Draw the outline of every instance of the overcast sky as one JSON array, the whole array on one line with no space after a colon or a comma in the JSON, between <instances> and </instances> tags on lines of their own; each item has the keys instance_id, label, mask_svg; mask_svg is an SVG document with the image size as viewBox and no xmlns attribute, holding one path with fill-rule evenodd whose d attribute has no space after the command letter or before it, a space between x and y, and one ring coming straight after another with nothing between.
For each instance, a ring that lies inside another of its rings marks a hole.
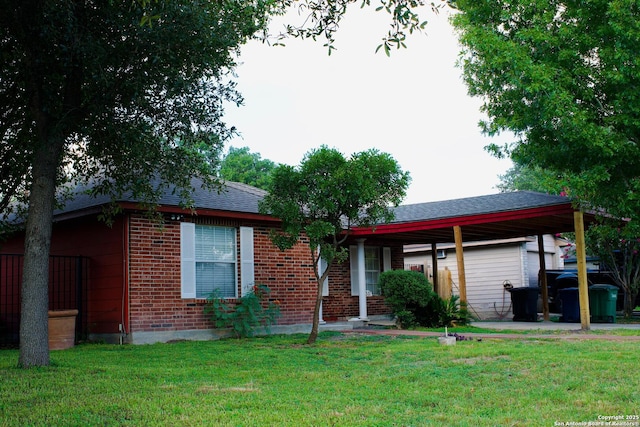
<instances>
[{"instance_id":1,"label":"overcast sky","mask_svg":"<svg viewBox=\"0 0 640 427\"><path fill-rule=\"evenodd\" d=\"M228 125L236 127L242 135L227 145L248 148L273 162L298 165L307 151L325 144L347 155L372 148L391 154L413 178L404 204L416 203L497 193L498 177L511 166L510 161L495 159L482 148L490 143L508 141L508 135L497 138L484 137L478 128L481 100L468 96L466 87L461 79L461 70L455 67L459 46L445 14L424 16L429 20L425 34L410 35L407 49L394 50L390 58L375 50L387 28L387 17L384 13L354 8L343 22L337 36L336 50L329 57L322 42L288 40L285 47L272 47L255 41L243 47L237 74L238 87L245 99L244 107L227 107L226 118Z\"/></svg>"}]
</instances>

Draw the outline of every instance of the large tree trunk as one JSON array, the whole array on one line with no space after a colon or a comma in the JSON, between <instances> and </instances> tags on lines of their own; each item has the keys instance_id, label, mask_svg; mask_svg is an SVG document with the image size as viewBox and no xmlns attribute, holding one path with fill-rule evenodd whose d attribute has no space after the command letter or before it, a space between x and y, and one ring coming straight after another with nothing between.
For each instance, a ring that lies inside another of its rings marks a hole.
<instances>
[{"instance_id":1,"label":"large tree trunk","mask_svg":"<svg viewBox=\"0 0 640 427\"><path fill-rule=\"evenodd\" d=\"M628 285L624 295L625 300L624 301L624 317L628 319L633 318L633 311L635 307L635 300L637 296L637 291L632 291L632 286Z\"/></svg>"},{"instance_id":2,"label":"large tree trunk","mask_svg":"<svg viewBox=\"0 0 640 427\"><path fill-rule=\"evenodd\" d=\"M48 330L48 276L52 223L56 186L56 177L60 154L64 143L61 139L50 144L42 143L34 155L33 172L33 180L29 197L28 217L26 223L25 246L21 299L20 344L19 364L21 367L44 366L49 365Z\"/></svg>"}]
</instances>

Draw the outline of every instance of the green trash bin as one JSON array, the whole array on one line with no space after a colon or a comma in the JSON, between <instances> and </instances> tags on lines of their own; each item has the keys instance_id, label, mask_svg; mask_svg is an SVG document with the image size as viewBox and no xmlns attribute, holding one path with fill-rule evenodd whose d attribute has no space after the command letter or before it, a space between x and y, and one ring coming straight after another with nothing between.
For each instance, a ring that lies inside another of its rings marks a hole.
<instances>
[{"instance_id":1,"label":"green trash bin","mask_svg":"<svg viewBox=\"0 0 640 427\"><path fill-rule=\"evenodd\" d=\"M601 284L596 284L589 287L589 305L591 317L591 321L595 323L616 323L616 306L618 289L615 285Z\"/></svg>"}]
</instances>

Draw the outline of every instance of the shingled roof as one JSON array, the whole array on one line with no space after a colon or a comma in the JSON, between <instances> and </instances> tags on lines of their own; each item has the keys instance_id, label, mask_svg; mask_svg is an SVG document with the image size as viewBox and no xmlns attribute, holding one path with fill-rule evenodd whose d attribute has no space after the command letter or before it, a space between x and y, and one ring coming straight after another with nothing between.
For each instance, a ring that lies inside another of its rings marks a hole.
<instances>
[{"instance_id":1,"label":"shingled roof","mask_svg":"<svg viewBox=\"0 0 640 427\"><path fill-rule=\"evenodd\" d=\"M528 191L519 191L498 194L400 206L394 209L395 217L393 221L387 224L381 224L373 228L358 228L353 231L352 238L366 238L368 242L377 241L382 244L403 243L425 243L454 242L453 227L460 226L465 240L485 240L574 231L574 208L571 198ZM593 220L595 216L588 214L584 216L587 223Z\"/></svg>"},{"instance_id":2,"label":"shingled roof","mask_svg":"<svg viewBox=\"0 0 640 427\"><path fill-rule=\"evenodd\" d=\"M369 243L377 241L381 244L453 242L453 226L461 226L465 241L516 237L574 231L574 209L571 198L528 191L514 192L400 206L394 209L395 219L388 224L379 224L373 229L364 227L353 230L351 238L366 238ZM259 201L268 193L249 185L227 181L223 190L219 192L202 189L200 180L191 182L196 190L193 195L196 211L201 214L235 217L259 217L266 220L277 220L259 213ZM83 194L68 202L63 210L55 212L59 219L82 215L100 209L111 200L106 196L94 197ZM176 212L180 210L180 197L169 189L159 201L159 211ZM138 203L129 195L116 200L125 208L135 209ZM593 215L586 214L585 221L593 221Z\"/></svg>"},{"instance_id":3,"label":"shingled roof","mask_svg":"<svg viewBox=\"0 0 640 427\"><path fill-rule=\"evenodd\" d=\"M263 190L242 183L232 182L225 182L224 188L220 192L207 190L202 187L202 180L194 178L191 183L195 190L192 195L196 211L221 211L232 213L252 214L259 215L258 203L267 193ZM111 197L104 195L93 197L81 191L76 197L66 202L64 208L55 212L53 216L81 215L86 212L93 212L110 203ZM168 210L174 211L179 210L181 200L179 195L170 187L159 200L158 207L159 211ZM128 193L114 200L127 208L134 208L139 202Z\"/></svg>"},{"instance_id":4,"label":"shingled roof","mask_svg":"<svg viewBox=\"0 0 640 427\"><path fill-rule=\"evenodd\" d=\"M416 221L433 220L448 218L516 211L525 209L538 208L548 206L565 205L572 202L566 197L528 191L519 191L497 194L424 203L398 206L394 211L395 218L391 223L399 223Z\"/></svg>"}]
</instances>

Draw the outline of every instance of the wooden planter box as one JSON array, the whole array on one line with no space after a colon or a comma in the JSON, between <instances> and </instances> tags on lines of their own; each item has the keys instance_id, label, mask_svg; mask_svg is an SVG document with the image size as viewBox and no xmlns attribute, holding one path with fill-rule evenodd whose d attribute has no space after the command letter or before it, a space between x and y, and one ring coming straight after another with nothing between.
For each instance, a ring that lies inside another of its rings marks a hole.
<instances>
[{"instance_id":1,"label":"wooden planter box","mask_svg":"<svg viewBox=\"0 0 640 427\"><path fill-rule=\"evenodd\" d=\"M49 318L48 323L49 345L49 350L57 350L66 349L74 346L75 342L75 324L78 311L79 310L74 309L70 310L51 310L48 312Z\"/></svg>"}]
</instances>

